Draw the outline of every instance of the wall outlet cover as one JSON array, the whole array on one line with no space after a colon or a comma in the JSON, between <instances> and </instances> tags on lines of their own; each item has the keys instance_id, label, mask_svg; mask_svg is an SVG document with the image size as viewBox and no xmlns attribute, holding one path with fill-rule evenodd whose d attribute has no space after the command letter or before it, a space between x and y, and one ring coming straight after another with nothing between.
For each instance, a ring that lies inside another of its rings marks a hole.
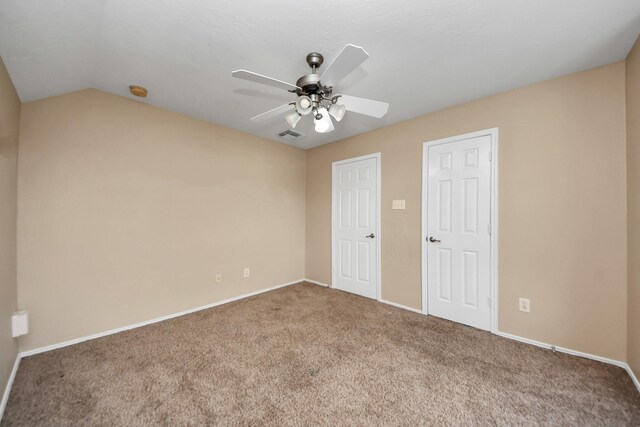
<instances>
[{"instance_id":1,"label":"wall outlet cover","mask_svg":"<svg viewBox=\"0 0 640 427\"><path fill-rule=\"evenodd\" d=\"M530 300L526 298L519 298L519 309L520 311L529 313L530 311Z\"/></svg>"}]
</instances>

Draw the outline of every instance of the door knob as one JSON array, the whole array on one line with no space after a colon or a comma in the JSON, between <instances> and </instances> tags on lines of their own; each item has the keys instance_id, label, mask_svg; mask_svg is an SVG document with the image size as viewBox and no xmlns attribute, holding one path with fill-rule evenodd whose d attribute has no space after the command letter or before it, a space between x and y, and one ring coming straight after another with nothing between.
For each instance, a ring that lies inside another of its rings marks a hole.
<instances>
[{"instance_id":1,"label":"door knob","mask_svg":"<svg viewBox=\"0 0 640 427\"><path fill-rule=\"evenodd\" d=\"M430 242L435 243L439 243L442 241L434 238L435 237L431 237L427 240Z\"/></svg>"},{"instance_id":2,"label":"door knob","mask_svg":"<svg viewBox=\"0 0 640 427\"><path fill-rule=\"evenodd\" d=\"M370 235L364 236L367 238L375 238L375 236L372 232Z\"/></svg>"}]
</instances>

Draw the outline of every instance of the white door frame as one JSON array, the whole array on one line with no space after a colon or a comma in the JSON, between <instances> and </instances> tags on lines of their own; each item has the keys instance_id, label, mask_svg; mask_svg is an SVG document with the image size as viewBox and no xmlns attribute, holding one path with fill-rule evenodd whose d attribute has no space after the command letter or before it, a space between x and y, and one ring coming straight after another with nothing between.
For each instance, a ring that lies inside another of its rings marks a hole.
<instances>
[{"instance_id":1,"label":"white door frame","mask_svg":"<svg viewBox=\"0 0 640 427\"><path fill-rule=\"evenodd\" d=\"M427 201L428 177L428 152L430 146L445 144L483 136L491 136L491 167L490 213L491 227L490 244L491 248L490 255L490 264L491 326L490 331L494 333L498 332L498 308L499 304L498 295L498 208L498 142L499 132L498 127L484 130L426 142L423 143L422 188L422 222L421 245L422 291L422 313L428 315L428 294L427 290L428 280L425 265L427 258L427 251L425 242L427 237L427 213L428 205Z\"/></svg>"},{"instance_id":2,"label":"white door frame","mask_svg":"<svg viewBox=\"0 0 640 427\"><path fill-rule=\"evenodd\" d=\"M335 287L337 270L335 263L335 211L336 201L335 186L337 166L358 161L372 159L376 159L377 181L377 206L374 207L377 211L375 229L375 239L373 239L376 245L376 261L377 267L376 300L381 301L381 153L379 152L353 158L332 162L332 175L331 190L332 194L331 215L331 252L332 274L332 279L331 288Z\"/></svg>"}]
</instances>

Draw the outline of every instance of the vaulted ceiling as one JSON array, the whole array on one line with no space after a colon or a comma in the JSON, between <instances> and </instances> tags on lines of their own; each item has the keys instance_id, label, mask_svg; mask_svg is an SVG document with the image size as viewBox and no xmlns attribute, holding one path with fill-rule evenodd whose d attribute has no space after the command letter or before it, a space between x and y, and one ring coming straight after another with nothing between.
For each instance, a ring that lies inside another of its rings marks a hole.
<instances>
[{"instance_id":1,"label":"vaulted ceiling","mask_svg":"<svg viewBox=\"0 0 640 427\"><path fill-rule=\"evenodd\" d=\"M411 0L309 1L289 0L263 1L161 0L1 0L0 5L0 52L23 103L92 87L127 97L130 83L145 86L150 92L144 102L282 142L276 134L288 128L282 117L256 124L248 118L296 98L286 91L232 78L231 70L243 68L293 83L309 70L304 57L313 50L325 55L325 66L348 43L363 46L372 57L337 85L337 92L389 102L391 110L382 120L349 113L331 134L315 134L310 118L303 118L297 128L306 134L289 144L307 148L337 140L485 96L624 59L640 31L640 2L636 0Z\"/></svg>"}]
</instances>

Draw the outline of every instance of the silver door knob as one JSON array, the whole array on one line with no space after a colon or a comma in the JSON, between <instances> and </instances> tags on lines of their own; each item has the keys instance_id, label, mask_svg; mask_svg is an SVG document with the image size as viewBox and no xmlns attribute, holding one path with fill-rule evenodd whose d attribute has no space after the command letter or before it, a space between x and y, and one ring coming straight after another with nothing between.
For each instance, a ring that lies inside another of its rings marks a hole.
<instances>
[{"instance_id":1,"label":"silver door knob","mask_svg":"<svg viewBox=\"0 0 640 427\"><path fill-rule=\"evenodd\" d=\"M370 235L364 236L367 238L375 238L375 236L372 232Z\"/></svg>"},{"instance_id":2,"label":"silver door knob","mask_svg":"<svg viewBox=\"0 0 640 427\"><path fill-rule=\"evenodd\" d=\"M435 243L440 243L441 241L437 239L433 238L435 237L431 237L427 240L430 242Z\"/></svg>"}]
</instances>

